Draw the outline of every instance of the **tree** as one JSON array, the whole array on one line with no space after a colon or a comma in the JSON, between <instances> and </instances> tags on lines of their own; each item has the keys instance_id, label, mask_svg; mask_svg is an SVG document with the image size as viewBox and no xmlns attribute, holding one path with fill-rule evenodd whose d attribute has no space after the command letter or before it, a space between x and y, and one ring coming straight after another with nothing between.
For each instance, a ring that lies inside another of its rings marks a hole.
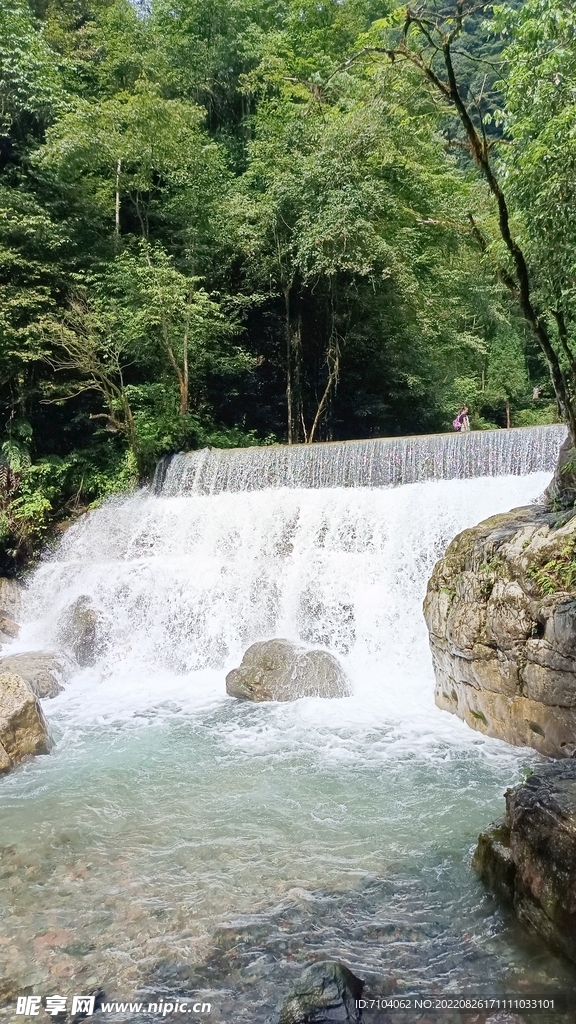
<instances>
[{"instance_id":1,"label":"tree","mask_svg":"<svg viewBox=\"0 0 576 1024\"><path fill-rule=\"evenodd\" d=\"M190 231L198 233L205 222L215 195L225 179L225 169L221 149L202 131L203 112L185 101L164 99L152 84L145 80L137 82L134 93L120 93L95 105L87 100L80 100L48 130L46 144L38 154L39 161L56 172L60 180L72 184L99 215L113 225L117 242L123 230L136 231L144 238L150 237L151 224L178 203L180 236L187 242Z\"/></svg>"},{"instance_id":2,"label":"tree","mask_svg":"<svg viewBox=\"0 0 576 1024\"><path fill-rule=\"evenodd\" d=\"M88 391L98 393L108 411L91 415L93 419L104 418L109 430L122 433L126 437L138 471L143 473L145 469L126 383L126 374L129 358L126 339L116 329L117 323L101 303L91 303L86 294L80 291L70 299L68 311L61 319L46 318L43 325L45 333L55 347L57 353L48 360L54 369L69 374L64 383L55 383L50 390L55 397L52 401L60 401L62 396L73 397Z\"/></svg>"},{"instance_id":3,"label":"tree","mask_svg":"<svg viewBox=\"0 0 576 1024\"><path fill-rule=\"evenodd\" d=\"M539 0L528 0L516 11L497 7L496 26L511 43L505 51L507 73L503 85L507 107L499 116L514 145L503 152L502 165L507 177L513 202L521 215L520 228L524 245L532 268L535 292L539 303L554 326L567 374L573 391L576 362L572 349L576 308L574 239L576 235L576 217L574 212L576 152L573 129L575 108L576 68L576 14L570 5Z\"/></svg>"},{"instance_id":4,"label":"tree","mask_svg":"<svg viewBox=\"0 0 576 1024\"><path fill-rule=\"evenodd\" d=\"M248 281L259 296L275 294L281 299L288 441L315 440L321 427L334 423L336 390L342 395L342 367L356 377L345 351L361 342L364 357L371 350L370 373L378 372L380 387L389 390L395 375L404 393L411 391L413 404L425 398L435 411L440 406L441 373L453 362L462 363L482 345L482 317L494 300L465 212L470 201L478 202L477 189L445 154L435 130L438 120L399 71L332 81L335 63L331 56L329 81L323 86L297 79L292 65L266 62L253 74L250 87L264 90L252 123L253 136L248 148L248 166L237 193L238 243L244 248ZM367 330L377 334L368 350L364 337Z\"/></svg>"},{"instance_id":5,"label":"tree","mask_svg":"<svg viewBox=\"0 0 576 1024\"><path fill-rule=\"evenodd\" d=\"M224 312L220 303L201 286L201 279L177 269L173 260L158 244L152 247L145 240L136 248L126 250L118 256L99 285L102 304L115 311L116 333L126 338L127 347L137 363L153 363L160 356L174 376L178 387L178 414L186 417L192 401L195 413L201 406L206 375L220 367L240 373L252 367L252 360L233 341L239 327L228 311Z\"/></svg>"},{"instance_id":6,"label":"tree","mask_svg":"<svg viewBox=\"0 0 576 1024\"><path fill-rule=\"evenodd\" d=\"M485 182L494 201L498 232L501 245L498 274L516 301L546 359L557 400L576 445L576 406L575 399L576 363L569 348L563 341L564 330L560 319L558 326L558 339L569 366L566 373L546 319L546 310L540 306L533 282L528 255L513 227L510 201L503 186L494 152L495 142L487 136L481 103L473 104L466 97L456 74L454 56L468 15L479 8L474 0L452 0L449 8L439 13L435 6L420 8L416 11L404 6L396 10L393 16L376 24L373 31L374 38L381 37L380 45L368 41L350 63L362 57L371 59L376 55L407 64L416 69L444 110L453 112L463 129L471 159ZM487 237L470 212L470 226L482 250L488 251L490 247Z\"/></svg>"},{"instance_id":7,"label":"tree","mask_svg":"<svg viewBox=\"0 0 576 1024\"><path fill-rule=\"evenodd\" d=\"M511 411L511 404L529 396L530 388L524 353L518 336L499 333L493 340L489 351L487 363L486 386L482 398L482 403L495 409L504 406L506 419L505 424L508 428L512 426Z\"/></svg>"}]
</instances>

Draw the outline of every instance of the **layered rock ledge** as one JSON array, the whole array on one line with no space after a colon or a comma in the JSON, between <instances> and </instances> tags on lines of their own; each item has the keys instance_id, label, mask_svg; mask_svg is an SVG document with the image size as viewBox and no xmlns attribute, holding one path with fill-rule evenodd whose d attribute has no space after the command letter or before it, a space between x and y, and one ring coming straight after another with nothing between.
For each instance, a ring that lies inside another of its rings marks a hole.
<instances>
[{"instance_id":1,"label":"layered rock ledge","mask_svg":"<svg viewBox=\"0 0 576 1024\"><path fill-rule=\"evenodd\" d=\"M66 678L68 667L64 659L49 651L34 651L4 656L0 656L0 673L12 673L22 678L25 683L35 696L43 699L56 697L64 688L61 682Z\"/></svg>"},{"instance_id":2,"label":"layered rock ledge","mask_svg":"<svg viewBox=\"0 0 576 1024\"><path fill-rule=\"evenodd\" d=\"M560 515L534 505L493 517L458 535L434 568L424 605L436 678L436 705L461 717L473 728L516 745L532 746L545 755L568 758L576 753L576 520L574 511Z\"/></svg>"},{"instance_id":3,"label":"layered rock ledge","mask_svg":"<svg viewBox=\"0 0 576 1024\"><path fill-rule=\"evenodd\" d=\"M506 815L503 821L492 826L480 836L472 864L488 886L513 905L519 920L576 963L576 760L564 760L544 764L520 786L506 792Z\"/></svg>"}]
</instances>

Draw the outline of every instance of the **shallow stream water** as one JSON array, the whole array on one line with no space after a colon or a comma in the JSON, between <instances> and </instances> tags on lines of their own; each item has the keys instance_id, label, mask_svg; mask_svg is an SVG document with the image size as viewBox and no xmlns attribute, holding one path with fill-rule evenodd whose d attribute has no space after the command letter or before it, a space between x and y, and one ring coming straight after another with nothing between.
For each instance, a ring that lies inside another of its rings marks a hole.
<instances>
[{"instance_id":1,"label":"shallow stream water","mask_svg":"<svg viewBox=\"0 0 576 1024\"><path fill-rule=\"evenodd\" d=\"M469 864L478 832L503 811L503 794L539 756L478 735L434 705L432 669L421 605L432 566L455 533L481 519L538 497L550 474L437 481L394 488L286 489L163 497L143 493L111 501L70 529L30 582L26 598L26 626L12 650L65 648L65 618L78 597L88 597L103 617L96 664L74 672L63 694L43 705L56 741L52 754L20 767L0 784L0 1018L13 1020L16 994L70 995L102 989L110 999L130 1000L137 993L200 993L212 1003L212 1023L263 1022L308 962L329 958L343 961L380 993L524 994L575 989L572 969L523 932L478 882ZM351 698L251 706L225 696L225 677L251 642L278 635L329 648L340 656L354 686Z\"/></svg>"}]
</instances>

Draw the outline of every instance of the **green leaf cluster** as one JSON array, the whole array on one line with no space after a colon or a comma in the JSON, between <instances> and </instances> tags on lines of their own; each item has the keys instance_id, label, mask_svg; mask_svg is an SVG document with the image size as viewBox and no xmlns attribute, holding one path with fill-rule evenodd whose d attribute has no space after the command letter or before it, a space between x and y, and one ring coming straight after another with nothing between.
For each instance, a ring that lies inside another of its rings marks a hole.
<instances>
[{"instance_id":1,"label":"green leaf cluster","mask_svg":"<svg viewBox=\"0 0 576 1024\"><path fill-rule=\"evenodd\" d=\"M449 429L458 406L468 403L477 427L548 420L555 415L549 387L539 405L530 399L534 385L545 383L545 368L495 269L497 246L480 247L472 222L490 237L496 210L417 66L388 58L384 44L402 33L406 8L391 0L154 0L142 6L123 0L6 0L0 11L0 454L3 571L35 552L57 522L117 489L148 479L160 455L183 448L342 438ZM554 0L523 0L469 18L457 69L471 97L480 86L482 61L492 66L485 92L486 121L495 144L506 136L501 158L514 195L516 219L534 254L540 293L567 315L573 302L572 125L575 55L571 16ZM500 77L493 68L505 47Z\"/></svg>"}]
</instances>

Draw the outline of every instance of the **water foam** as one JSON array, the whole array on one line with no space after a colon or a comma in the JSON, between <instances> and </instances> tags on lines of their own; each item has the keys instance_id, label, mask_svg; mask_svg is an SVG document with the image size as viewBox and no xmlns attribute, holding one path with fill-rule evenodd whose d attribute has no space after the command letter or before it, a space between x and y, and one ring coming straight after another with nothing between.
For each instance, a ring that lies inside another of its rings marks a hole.
<instances>
[{"instance_id":1,"label":"water foam","mask_svg":"<svg viewBox=\"0 0 576 1024\"><path fill-rule=\"evenodd\" d=\"M74 525L32 577L25 598L26 624L13 649L66 648L65 623L77 599L87 597L101 615L103 643L93 666L75 672L63 693L43 706L58 741L50 757L38 758L3 779L0 789L0 831L6 884L0 891L0 924L11 944L0 946L0 973L15 991L69 991L92 991L103 983L113 998L125 999L161 969L198 964L197 988L215 988L214 1021L225 1024L238 1016L261 1024L294 978L294 965L307 955L344 960L363 978L366 970L398 981L399 991L429 987L431 972L456 991L477 991L485 979L512 992L511 982L556 977L556 962L525 954L495 920L468 865L476 834L501 811L503 791L537 755L482 737L433 704L433 673L421 605L431 568L455 533L483 518L536 498L549 480L548 472L525 476L419 482L396 488L275 488L232 493L137 494L112 500ZM351 698L254 705L225 697L225 675L252 641L280 635L328 648L341 656L355 689ZM229 962L230 940L241 956ZM234 977L241 963L242 986Z\"/></svg>"},{"instance_id":2,"label":"water foam","mask_svg":"<svg viewBox=\"0 0 576 1024\"><path fill-rule=\"evenodd\" d=\"M275 487L305 488L370 487L388 487L423 481L473 478L483 476L527 475L541 471L554 471L560 445L566 436L566 427L559 425L393 438L380 438L308 445L259 447L231 450L207 449L170 456L159 463L153 483L153 492L172 496L188 493L214 494L224 491L244 491Z\"/></svg>"},{"instance_id":3,"label":"water foam","mask_svg":"<svg viewBox=\"0 0 576 1024\"><path fill-rule=\"evenodd\" d=\"M385 730L386 744L426 742L433 736L463 742L473 734L433 706L431 664L421 607L427 580L435 562L453 536L484 517L534 498L548 482L546 473L532 476L420 483L393 489L270 490L158 498L145 492L111 501L69 530L57 550L35 573L26 598L27 623L14 649L57 648L63 644L63 625L78 598L88 597L101 616L104 645L95 665L78 673L61 697L45 706L49 715L78 727L151 715L162 718L209 709L226 700L224 678L252 642L278 635L331 650L341 657L353 683L354 697L341 701L310 700L266 709L265 719L228 721L226 726L231 746L267 747L275 743L286 749L298 732L303 743L312 728L366 730L376 724Z\"/></svg>"}]
</instances>

